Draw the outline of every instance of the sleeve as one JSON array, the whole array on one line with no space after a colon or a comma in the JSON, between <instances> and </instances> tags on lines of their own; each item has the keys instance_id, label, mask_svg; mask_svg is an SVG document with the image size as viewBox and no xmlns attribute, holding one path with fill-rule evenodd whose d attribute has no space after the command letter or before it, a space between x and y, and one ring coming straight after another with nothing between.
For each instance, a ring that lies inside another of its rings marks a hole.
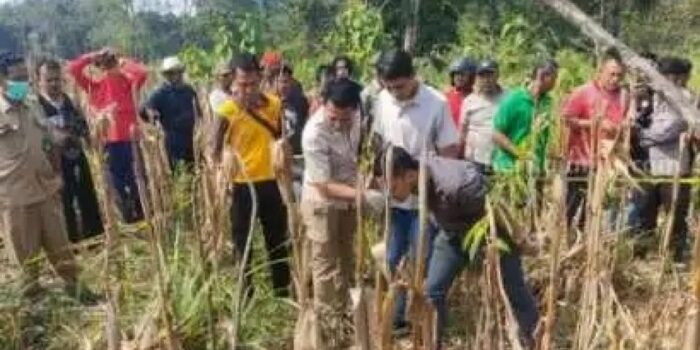
<instances>
[{"instance_id":1,"label":"sleeve","mask_svg":"<svg viewBox=\"0 0 700 350\"><path fill-rule=\"evenodd\" d=\"M237 108L235 104L231 101L225 101L221 103L220 103L219 107L215 110L215 114L220 118L231 121L230 120L235 113Z\"/></svg>"},{"instance_id":2,"label":"sleeve","mask_svg":"<svg viewBox=\"0 0 700 350\"><path fill-rule=\"evenodd\" d=\"M435 143L438 148L443 148L452 145L457 144L459 140L458 134L454 123L451 116L450 111L446 102L442 102L438 112L435 138Z\"/></svg>"},{"instance_id":3,"label":"sleeve","mask_svg":"<svg viewBox=\"0 0 700 350\"><path fill-rule=\"evenodd\" d=\"M585 96L581 90L576 90L571 93L565 101L562 107L561 115L565 118L580 118L585 112Z\"/></svg>"},{"instance_id":4,"label":"sleeve","mask_svg":"<svg viewBox=\"0 0 700 350\"><path fill-rule=\"evenodd\" d=\"M496 114L494 118L494 129L504 134L508 135L512 126L513 121L515 113L512 98L507 98L502 101L498 107Z\"/></svg>"},{"instance_id":5,"label":"sleeve","mask_svg":"<svg viewBox=\"0 0 700 350\"><path fill-rule=\"evenodd\" d=\"M131 59L125 59L121 67L122 72L127 75L132 84L137 90L142 88L145 83L148 75L147 68L141 63Z\"/></svg>"},{"instance_id":6,"label":"sleeve","mask_svg":"<svg viewBox=\"0 0 700 350\"><path fill-rule=\"evenodd\" d=\"M473 112L469 107L472 103L467 103L468 96L462 103L463 108L461 110L459 118L459 132L461 136L467 136L469 126Z\"/></svg>"},{"instance_id":7,"label":"sleeve","mask_svg":"<svg viewBox=\"0 0 700 350\"><path fill-rule=\"evenodd\" d=\"M305 164L305 179L310 183L325 183L331 180L331 175L329 153L326 147L324 147L324 143L316 133L314 128L310 128L306 127L303 133L302 140L302 148Z\"/></svg>"},{"instance_id":8,"label":"sleeve","mask_svg":"<svg viewBox=\"0 0 700 350\"><path fill-rule=\"evenodd\" d=\"M147 110L150 109L158 111L160 114L160 102L159 104L160 96L160 89L156 89L158 90L153 91L146 101L143 104L140 109L139 113L142 119L146 121L150 119L147 113Z\"/></svg>"},{"instance_id":9,"label":"sleeve","mask_svg":"<svg viewBox=\"0 0 700 350\"><path fill-rule=\"evenodd\" d=\"M84 54L73 60L69 62L67 66L67 70L69 74L75 81L78 86L85 91L92 90L96 88L97 82L90 78L85 72L86 67L90 65L91 61L90 54Z\"/></svg>"},{"instance_id":10,"label":"sleeve","mask_svg":"<svg viewBox=\"0 0 700 350\"><path fill-rule=\"evenodd\" d=\"M677 140L683 132L687 131L687 123L680 117L668 110L664 110L659 112L656 116L652 117L651 125L647 128L641 129L640 144L644 147L646 147L663 144Z\"/></svg>"}]
</instances>

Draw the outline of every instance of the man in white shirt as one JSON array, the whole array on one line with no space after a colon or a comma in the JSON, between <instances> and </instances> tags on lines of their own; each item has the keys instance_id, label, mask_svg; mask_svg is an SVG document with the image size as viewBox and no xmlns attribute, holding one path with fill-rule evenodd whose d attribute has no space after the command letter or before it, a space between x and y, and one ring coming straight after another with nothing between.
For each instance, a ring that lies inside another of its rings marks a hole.
<instances>
[{"instance_id":1,"label":"man in white shirt","mask_svg":"<svg viewBox=\"0 0 700 350\"><path fill-rule=\"evenodd\" d=\"M381 54L376 67L378 76L384 87L376 100L376 114L373 128L375 144L383 147L390 145L403 148L412 156L418 158L426 145L428 152L436 152L440 155L457 159L460 153L458 134L450 115L450 111L445 97L438 91L420 82L416 78L412 58L407 52L400 50L389 50ZM416 252L419 228L417 203L415 195L401 203L392 203L392 224L387 255L388 263L391 273L395 273L398 265L409 251ZM399 329L408 327L405 317L405 294L401 293L397 298L396 313L394 319L394 327ZM432 240L435 231L430 229L430 238L428 248L428 259L432 250Z\"/></svg>"},{"instance_id":2,"label":"man in white shirt","mask_svg":"<svg viewBox=\"0 0 700 350\"><path fill-rule=\"evenodd\" d=\"M476 75L475 90L465 98L460 119L460 145L464 145L464 158L479 164L485 171L489 168L494 147L492 139L493 129L493 119L503 92L498 82L498 64L492 60L485 60L477 66Z\"/></svg>"}]
</instances>

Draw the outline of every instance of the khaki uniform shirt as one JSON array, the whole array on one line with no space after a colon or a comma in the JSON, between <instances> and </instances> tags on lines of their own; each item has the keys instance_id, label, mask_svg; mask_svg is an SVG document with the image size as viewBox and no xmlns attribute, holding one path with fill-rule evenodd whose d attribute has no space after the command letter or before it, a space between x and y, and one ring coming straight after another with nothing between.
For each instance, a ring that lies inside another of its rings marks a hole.
<instances>
[{"instance_id":1,"label":"khaki uniform shirt","mask_svg":"<svg viewBox=\"0 0 700 350\"><path fill-rule=\"evenodd\" d=\"M345 132L340 132L333 129L327 119L323 107L309 119L303 132L302 145L305 164L302 200L326 204L332 203L341 206L346 203L328 200L312 185L316 183L337 182L347 184L354 187L356 179L358 166L358 153L360 138L360 124L359 115L355 119L351 128Z\"/></svg>"},{"instance_id":2,"label":"khaki uniform shirt","mask_svg":"<svg viewBox=\"0 0 700 350\"><path fill-rule=\"evenodd\" d=\"M51 147L51 141L46 125L42 124L43 112L37 101L30 97L23 103L19 105L11 105L4 97L0 97L0 207L10 207L30 205L46 200L57 193L61 187L61 179L51 164L45 150Z\"/></svg>"}]
</instances>

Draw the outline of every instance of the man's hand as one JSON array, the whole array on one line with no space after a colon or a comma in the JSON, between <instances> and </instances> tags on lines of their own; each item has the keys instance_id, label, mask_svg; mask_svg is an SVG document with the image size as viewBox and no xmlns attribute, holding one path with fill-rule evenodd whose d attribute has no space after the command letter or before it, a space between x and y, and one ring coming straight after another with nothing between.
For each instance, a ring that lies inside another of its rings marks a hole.
<instances>
[{"instance_id":1,"label":"man's hand","mask_svg":"<svg viewBox=\"0 0 700 350\"><path fill-rule=\"evenodd\" d=\"M376 213L380 213L384 210L386 202L386 196L382 192L375 190L368 190L363 193L363 201L365 205L369 207L372 212Z\"/></svg>"}]
</instances>

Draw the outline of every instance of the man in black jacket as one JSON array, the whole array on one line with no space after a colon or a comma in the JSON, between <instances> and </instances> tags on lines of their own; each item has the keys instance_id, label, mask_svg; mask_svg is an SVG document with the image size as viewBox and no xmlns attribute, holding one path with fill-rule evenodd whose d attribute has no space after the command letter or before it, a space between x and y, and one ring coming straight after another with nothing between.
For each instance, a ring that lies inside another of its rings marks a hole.
<instances>
[{"instance_id":1,"label":"man in black jacket","mask_svg":"<svg viewBox=\"0 0 700 350\"><path fill-rule=\"evenodd\" d=\"M40 64L38 72L40 89L39 100L48 121L60 131L66 139L61 156L61 166L63 182L62 200L67 229L70 240L74 242L103 233L103 226L99 211L99 207L87 159L82 148L82 139L86 139L89 133L86 121L69 97L63 90L63 76L61 64L54 60L46 60Z\"/></svg>"},{"instance_id":2,"label":"man in black jacket","mask_svg":"<svg viewBox=\"0 0 700 350\"><path fill-rule=\"evenodd\" d=\"M427 184L427 208L439 229L439 233L434 242L432 254L427 270L426 293L436 309L438 317L437 334L438 338L443 336L447 318L447 310L446 298L451 285L471 259L469 253L464 246L465 237L472 227L484 217L486 192L488 191L486 178L478 165L470 162L433 156L427 158L426 166ZM526 283L518 249L502 227L497 228L499 238L509 246L509 250L500 252L500 271L503 281L503 285L520 327L521 335L527 346L532 346L534 333L539 318L536 303ZM419 163L401 148L394 148L392 163L391 196L396 200L403 200L416 191L419 183Z\"/></svg>"}]
</instances>

